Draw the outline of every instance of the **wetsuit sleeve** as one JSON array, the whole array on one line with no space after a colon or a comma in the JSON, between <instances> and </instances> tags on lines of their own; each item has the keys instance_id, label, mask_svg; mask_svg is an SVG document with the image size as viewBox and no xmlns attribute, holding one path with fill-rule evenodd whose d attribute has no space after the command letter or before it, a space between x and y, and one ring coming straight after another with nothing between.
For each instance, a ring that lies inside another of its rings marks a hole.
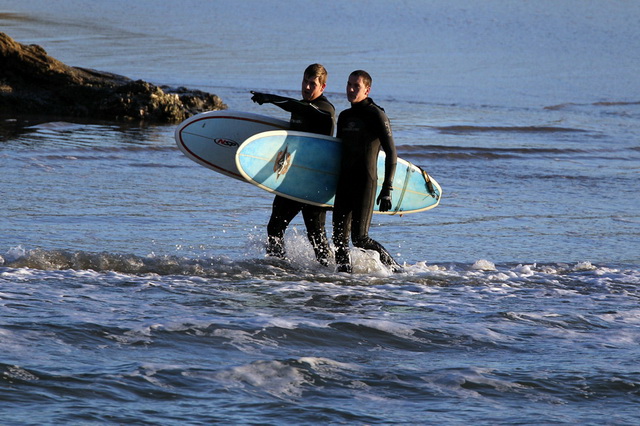
<instances>
[{"instance_id":1,"label":"wetsuit sleeve","mask_svg":"<svg viewBox=\"0 0 640 426\"><path fill-rule=\"evenodd\" d=\"M307 116L307 117L312 116L324 117L328 115L331 116L332 112L322 104L318 106L308 102L296 100L292 98L288 98L275 95L270 95L272 98L272 103L277 106L286 111L300 115Z\"/></svg>"},{"instance_id":2,"label":"wetsuit sleeve","mask_svg":"<svg viewBox=\"0 0 640 426\"><path fill-rule=\"evenodd\" d=\"M292 130L296 130L314 133L325 134L330 136L333 134L335 126L335 108L323 95L311 102L295 100L295 99L273 95L268 95L268 102L281 108L282 109L291 113L291 118L290 122Z\"/></svg>"},{"instance_id":3,"label":"wetsuit sleeve","mask_svg":"<svg viewBox=\"0 0 640 426\"><path fill-rule=\"evenodd\" d=\"M383 187L391 188L395 172L397 161L397 154L389 120L385 113L380 112L381 120L380 138L381 146L386 155L385 166L385 176L383 184Z\"/></svg>"}]
</instances>

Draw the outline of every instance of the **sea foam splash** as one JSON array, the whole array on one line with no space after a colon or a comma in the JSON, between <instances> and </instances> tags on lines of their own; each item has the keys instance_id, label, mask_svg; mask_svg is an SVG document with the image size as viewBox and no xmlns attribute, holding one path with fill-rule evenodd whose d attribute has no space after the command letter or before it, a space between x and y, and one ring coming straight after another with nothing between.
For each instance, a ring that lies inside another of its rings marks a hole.
<instances>
[{"instance_id":1,"label":"sea foam splash","mask_svg":"<svg viewBox=\"0 0 640 426\"><path fill-rule=\"evenodd\" d=\"M482 258L471 264L454 263L444 264L435 264L422 261L412 264L405 264L403 272L393 274L381 263L377 253L358 249L352 249L354 274L335 273L335 265L323 267L314 262L312 254L293 250L291 258L287 260L259 257L236 260L221 256L196 258L180 256L151 254L147 256L117 253L34 249L30 250L18 246L8 250L0 259L0 276L11 279L34 275L40 276L62 272L79 276L88 274L107 274L112 277L120 275L129 279L133 276L184 276L191 280L214 278L233 281L241 281L249 278L275 280L280 282L302 280L306 282L328 282L350 284L383 285L463 285L512 286L543 285L562 286L565 282L575 286L576 282L593 287L613 285L636 286L640 283L640 271L633 268L595 265L588 261L571 264L561 263L497 264Z\"/></svg>"}]
</instances>

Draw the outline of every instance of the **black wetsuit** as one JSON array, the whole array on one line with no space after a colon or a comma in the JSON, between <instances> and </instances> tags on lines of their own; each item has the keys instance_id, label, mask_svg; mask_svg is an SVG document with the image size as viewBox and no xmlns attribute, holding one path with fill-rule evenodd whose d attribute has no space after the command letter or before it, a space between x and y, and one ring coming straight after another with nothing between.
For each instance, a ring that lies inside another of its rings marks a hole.
<instances>
[{"instance_id":1,"label":"black wetsuit","mask_svg":"<svg viewBox=\"0 0 640 426\"><path fill-rule=\"evenodd\" d=\"M272 213L267 227L268 239L267 253L274 256L284 257L285 253L284 242L284 232L291 221L301 210L306 227L308 239L313 247L317 259L321 264L327 265L330 251L325 229L326 213L327 209L299 202L280 196L276 196L273 203ZM322 134L332 136L334 131L335 123L335 108L323 94L310 102L297 100L273 95L268 95L269 102L291 113L290 124L291 130L301 131Z\"/></svg>"},{"instance_id":2,"label":"black wetsuit","mask_svg":"<svg viewBox=\"0 0 640 426\"><path fill-rule=\"evenodd\" d=\"M377 187L377 159L380 148L386 152L385 179L383 184L391 188L397 160L396 150L389 122L384 110L374 103L369 97L353 105L339 115L337 135L343 142L341 167L333 214L333 239L336 250L336 262L341 271L351 271L349 252L349 235L355 247L379 251L382 263L394 267L399 266L383 246L369 237L368 232L372 217Z\"/></svg>"}]
</instances>

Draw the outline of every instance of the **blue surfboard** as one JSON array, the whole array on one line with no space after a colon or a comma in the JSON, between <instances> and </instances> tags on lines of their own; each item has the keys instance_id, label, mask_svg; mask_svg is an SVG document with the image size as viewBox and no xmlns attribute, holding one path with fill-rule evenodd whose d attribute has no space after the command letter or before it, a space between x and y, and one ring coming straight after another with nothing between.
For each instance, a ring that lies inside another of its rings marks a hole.
<instances>
[{"instance_id":1,"label":"blue surfboard","mask_svg":"<svg viewBox=\"0 0 640 426\"><path fill-rule=\"evenodd\" d=\"M250 137L241 144L236 153L236 164L239 171L247 181L265 190L292 199L314 205L329 207L333 206L339 171L342 142L338 138L309 133L280 130L259 133ZM384 214L405 214L423 211L436 207L439 203L442 191L438 183L422 169L405 160L398 158L393 184L392 209ZM378 193L384 178L385 153L381 151L378 157ZM384 213L378 211L376 204L374 213Z\"/></svg>"}]
</instances>

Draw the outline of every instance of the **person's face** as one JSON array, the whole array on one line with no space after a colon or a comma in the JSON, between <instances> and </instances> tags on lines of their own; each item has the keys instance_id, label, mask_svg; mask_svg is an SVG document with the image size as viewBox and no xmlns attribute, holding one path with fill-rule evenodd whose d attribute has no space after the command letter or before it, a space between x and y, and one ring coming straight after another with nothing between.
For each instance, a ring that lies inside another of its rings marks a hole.
<instances>
[{"instance_id":1,"label":"person's face","mask_svg":"<svg viewBox=\"0 0 640 426\"><path fill-rule=\"evenodd\" d=\"M370 87L365 86L362 76L355 76L351 75L348 80L346 90L347 98L350 103L357 103L367 98L370 91Z\"/></svg>"},{"instance_id":2,"label":"person's face","mask_svg":"<svg viewBox=\"0 0 640 426\"><path fill-rule=\"evenodd\" d=\"M318 77L314 77L304 76L302 82L302 86L301 90L302 96L305 101L312 101L319 97L323 92L327 84L321 84Z\"/></svg>"}]
</instances>

